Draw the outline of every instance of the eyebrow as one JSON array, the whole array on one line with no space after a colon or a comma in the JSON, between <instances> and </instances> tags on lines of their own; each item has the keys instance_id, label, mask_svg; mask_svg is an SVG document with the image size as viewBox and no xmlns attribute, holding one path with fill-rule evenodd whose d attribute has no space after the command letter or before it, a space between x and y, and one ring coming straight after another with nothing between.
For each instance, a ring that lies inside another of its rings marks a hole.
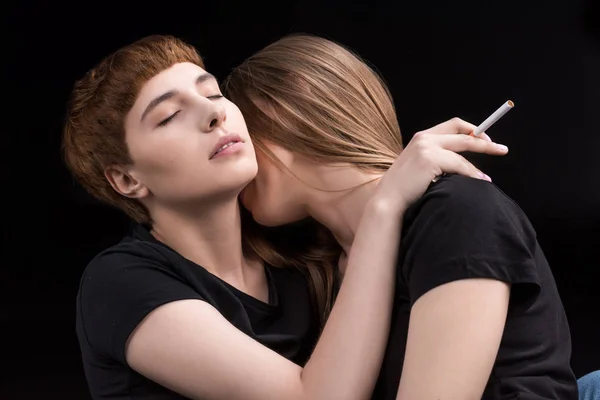
<instances>
[{"instance_id":1,"label":"eyebrow","mask_svg":"<svg viewBox=\"0 0 600 400\"><path fill-rule=\"evenodd\" d=\"M161 103L173 97L179 93L177 90L170 90L158 96L151 101L146 108L143 113L139 122L143 122L144 118ZM204 82L208 80L216 80L215 76L209 73L203 73L196 78L195 84L197 85Z\"/></svg>"}]
</instances>

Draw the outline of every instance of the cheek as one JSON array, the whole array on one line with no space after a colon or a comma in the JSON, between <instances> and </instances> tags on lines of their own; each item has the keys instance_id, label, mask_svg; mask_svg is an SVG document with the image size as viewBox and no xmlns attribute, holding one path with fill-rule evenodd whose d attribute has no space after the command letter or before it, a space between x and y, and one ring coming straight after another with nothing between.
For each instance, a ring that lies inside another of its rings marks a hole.
<instances>
[{"instance_id":1,"label":"cheek","mask_svg":"<svg viewBox=\"0 0 600 400\"><path fill-rule=\"evenodd\" d=\"M255 181L252 181L244 188L240 196L240 199L243 206L245 208L252 213L253 207L256 201Z\"/></svg>"},{"instance_id":2,"label":"cheek","mask_svg":"<svg viewBox=\"0 0 600 400\"><path fill-rule=\"evenodd\" d=\"M272 170L267 163L258 161L258 172L254 180L245 187L241 195L241 200L244 207L250 211L259 223L268 225L273 214L276 213L279 206L279 202L281 198L277 190L277 171Z\"/></svg>"},{"instance_id":3,"label":"cheek","mask_svg":"<svg viewBox=\"0 0 600 400\"><path fill-rule=\"evenodd\" d=\"M304 210L299 204L290 184L290 177L276 166L267 160L266 165L259 163L259 171L255 180L245 188L242 198L242 203L252 214L254 218L259 224L267 226L279 226L300 220L307 216Z\"/></svg>"},{"instance_id":4,"label":"cheek","mask_svg":"<svg viewBox=\"0 0 600 400\"><path fill-rule=\"evenodd\" d=\"M272 179L268 171L264 168L264 164L259 161L258 163L258 171L255 177L255 179L246 186L242 194L242 203L248 210L256 212L261 212L268 208L272 198L278 196L273 196L270 192L271 185L268 184Z\"/></svg>"},{"instance_id":5,"label":"cheek","mask_svg":"<svg viewBox=\"0 0 600 400\"><path fill-rule=\"evenodd\" d=\"M195 138L182 130L177 135L167 131L162 137L148 138L142 143L138 142L130 152L135 164L139 179L159 198L177 198L201 195L219 187L219 180L228 181L231 174L220 174L220 178L215 178L208 164L206 147L208 142L204 143L200 138Z\"/></svg>"},{"instance_id":6,"label":"cheek","mask_svg":"<svg viewBox=\"0 0 600 400\"><path fill-rule=\"evenodd\" d=\"M150 177L157 174L163 174L168 167L172 165L173 161L170 156L172 153L170 149L163 147L164 151L160 152L156 151L156 147L151 141L148 143L132 143L129 147L129 153L138 171L145 176Z\"/></svg>"},{"instance_id":7,"label":"cheek","mask_svg":"<svg viewBox=\"0 0 600 400\"><path fill-rule=\"evenodd\" d=\"M263 190L258 189L260 186L255 179L245 187L241 194L241 203L252 215L255 221L260 224L266 226L273 226L273 220L276 213L276 205L271 200L272 198Z\"/></svg>"},{"instance_id":8,"label":"cheek","mask_svg":"<svg viewBox=\"0 0 600 400\"><path fill-rule=\"evenodd\" d=\"M260 152L257 152L256 155L258 170L256 177L253 184L255 196L259 196L265 199L269 199L273 197L278 197L281 187L281 178L279 169L268 159Z\"/></svg>"},{"instance_id":9,"label":"cheek","mask_svg":"<svg viewBox=\"0 0 600 400\"><path fill-rule=\"evenodd\" d=\"M226 103L225 109L227 117L227 123L228 129L234 132L243 136L248 140L250 140L245 120L241 112L237 106L227 100L227 105Z\"/></svg>"},{"instance_id":10,"label":"cheek","mask_svg":"<svg viewBox=\"0 0 600 400\"><path fill-rule=\"evenodd\" d=\"M150 176L163 177L169 177L169 179L178 180L184 179L192 171L203 171L200 167L202 164L199 156L193 154L192 149L187 147L187 149L167 141L163 141L154 146L147 146L144 151L138 153L138 157L135 161L141 171Z\"/></svg>"}]
</instances>

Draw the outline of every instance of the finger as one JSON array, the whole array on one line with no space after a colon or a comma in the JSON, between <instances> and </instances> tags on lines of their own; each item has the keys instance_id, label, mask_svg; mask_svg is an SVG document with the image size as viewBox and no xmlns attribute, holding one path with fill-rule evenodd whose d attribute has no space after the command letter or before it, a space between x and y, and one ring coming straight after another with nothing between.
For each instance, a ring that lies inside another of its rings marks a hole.
<instances>
[{"instance_id":1,"label":"finger","mask_svg":"<svg viewBox=\"0 0 600 400\"><path fill-rule=\"evenodd\" d=\"M485 133L480 133L479 135L475 135L474 132L471 132L469 135L469 136L482 139L485 140L491 141L491 138Z\"/></svg>"},{"instance_id":2,"label":"finger","mask_svg":"<svg viewBox=\"0 0 600 400\"><path fill-rule=\"evenodd\" d=\"M463 152L467 151L477 153L482 153L492 155L504 155L508 152L508 148L504 145L466 135L438 135L428 138L434 143L447 150L458 152Z\"/></svg>"},{"instance_id":3,"label":"finger","mask_svg":"<svg viewBox=\"0 0 600 400\"><path fill-rule=\"evenodd\" d=\"M468 135L472 133L476 128L476 126L459 118L453 118L429 129L424 132L435 134L463 134Z\"/></svg>"},{"instance_id":4,"label":"finger","mask_svg":"<svg viewBox=\"0 0 600 400\"><path fill-rule=\"evenodd\" d=\"M441 169L444 173L457 174L478 179L489 181L491 182L491 178L476 167L470 162L462 156L452 151L443 151L437 160Z\"/></svg>"},{"instance_id":5,"label":"finger","mask_svg":"<svg viewBox=\"0 0 600 400\"><path fill-rule=\"evenodd\" d=\"M493 142L491 138L485 133L481 133L479 136L475 136L481 139L485 140L489 142Z\"/></svg>"}]
</instances>

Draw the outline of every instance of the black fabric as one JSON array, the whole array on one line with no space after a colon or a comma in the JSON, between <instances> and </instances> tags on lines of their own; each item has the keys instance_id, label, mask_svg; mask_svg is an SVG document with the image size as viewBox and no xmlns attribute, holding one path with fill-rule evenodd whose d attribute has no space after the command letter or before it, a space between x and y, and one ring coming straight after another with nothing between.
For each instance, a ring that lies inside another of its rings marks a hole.
<instances>
[{"instance_id":1,"label":"black fabric","mask_svg":"<svg viewBox=\"0 0 600 400\"><path fill-rule=\"evenodd\" d=\"M318 323L304 276L297 270L265 266L269 292L269 304L265 303L242 292L177 253L154 238L145 227L137 226L132 233L118 244L102 252L91 261L83 274L77 299L76 330L80 345L86 377L94 399L182 399L183 397L147 379L128 367L125 358L125 345L131 333L149 312L166 303L184 299L198 299L211 304L230 322L244 333L299 365L303 365L308 359L318 335Z\"/></svg>"},{"instance_id":2,"label":"black fabric","mask_svg":"<svg viewBox=\"0 0 600 400\"><path fill-rule=\"evenodd\" d=\"M568 324L550 267L537 241L535 231L521 209L492 183L455 175L448 175L431 185L423 197L410 208L405 215L398 262L397 284L391 331L385 357L373 398L379 400L395 399L403 365L411 306L424 294L436 287L453 281L472 278L489 278L511 283L511 296L506 324L498 355L483 397L484 400L539 400L544 399L577 400L576 379L570 367L571 342Z\"/></svg>"}]
</instances>

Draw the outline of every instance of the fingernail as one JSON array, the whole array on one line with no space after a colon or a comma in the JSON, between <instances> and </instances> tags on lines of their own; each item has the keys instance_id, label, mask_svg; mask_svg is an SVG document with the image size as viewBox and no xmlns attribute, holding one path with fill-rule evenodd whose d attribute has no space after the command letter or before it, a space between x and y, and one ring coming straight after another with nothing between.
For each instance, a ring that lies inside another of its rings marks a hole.
<instances>
[{"instance_id":1,"label":"fingernail","mask_svg":"<svg viewBox=\"0 0 600 400\"><path fill-rule=\"evenodd\" d=\"M497 147L502 151L508 151L508 147L504 145L500 144L496 144Z\"/></svg>"},{"instance_id":2,"label":"fingernail","mask_svg":"<svg viewBox=\"0 0 600 400\"><path fill-rule=\"evenodd\" d=\"M492 182L492 180L488 175L484 174L485 175L484 179L490 182Z\"/></svg>"}]
</instances>

